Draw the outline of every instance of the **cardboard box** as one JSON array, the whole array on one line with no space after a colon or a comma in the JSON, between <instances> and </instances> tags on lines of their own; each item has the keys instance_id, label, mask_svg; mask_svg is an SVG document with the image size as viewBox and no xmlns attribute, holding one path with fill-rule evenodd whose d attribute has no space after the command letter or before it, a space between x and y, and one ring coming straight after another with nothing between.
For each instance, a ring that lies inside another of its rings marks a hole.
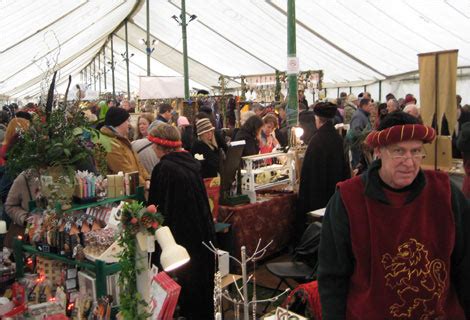
<instances>
[{"instance_id":1,"label":"cardboard box","mask_svg":"<svg viewBox=\"0 0 470 320\"><path fill-rule=\"evenodd\" d=\"M115 185L116 197L124 196L125 194L124 175L115 175L114 180Z\"/></svg>"},{"instance_id":2,"label":"cardboard box","mask_svg":"<svg viewBox=\"0 0 470 320\"><path fill-rule=\"evenodd\" d=\"M116 175L107 175L107 197L110 198L115 198L116 196L115 179Z\"/></svg>"},{"instance_id":3,"label":"cardboard box","mask_svg":"<svg viewBox=\"0 0 470 320\"><path fill-rule=\"evenodd\" d=\"M217 251L218 255L218 264L221 277L223 277L229 274L229 254L227 251L219 250Z\"/></svg>"}]
</instances>

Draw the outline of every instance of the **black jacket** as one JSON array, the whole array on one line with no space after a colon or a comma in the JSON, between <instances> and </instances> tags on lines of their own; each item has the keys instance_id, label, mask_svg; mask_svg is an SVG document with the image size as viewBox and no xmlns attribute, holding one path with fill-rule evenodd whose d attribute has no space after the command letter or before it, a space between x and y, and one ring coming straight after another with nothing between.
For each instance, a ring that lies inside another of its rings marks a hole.
<instances>
[{"instance_id":1,"label":"black jacket","mask_svg":"<svg viewBox=\"0 0 470 320\"><path fill-rule=\"evenodd\" d=\"M219 159L220 161L219 153L219 149L212 150L207 144L200 140L197 140L193 145L191 152L193 155L198 154L202 154L205 160L198 160L201 165L201 174L203 179L206 178L216 177L219 171Z\"/></svg>"},{"instance_id":2,"label":"black jacket","mask_svg":"<svg viewBox=\"0 0 470 320\"><path fill-rule=\"evenodd\" d=\"M190 319L213 319L213 314L214 256L208 249L203 246L202 242L215 241L215 232L211 213L204 185L200 173L200 163L188 152L172 152L162 157L152 172L148 203L158 205L158 209L164 216L164 224L170 228L177 243L186 248L191 258L190 262L171 273L182 287L179 303L181 310L180 315Z\"/></svg>"},{"instance_id":3,"label":"black jacket","mask_svg":"<svg viewBox=\"0 0 470 320\"><path fill-rule=\"evenodd\" d=\"M181 139L183 146L184 149L188 151L191 151L194 139L193 130L194 130L192 125L189 125L182 128L181 129Z\"/></svg>"},{"instance_id":4,"label":"black jacket","mask_svg":"<svg viewBox=\"0 0 470 320\"><path fill-rule=\"evenodd\" d=\"M161 121L165 123L168 123L168 120L167 119L163 117L159 114L160 115L158 115L156 120L159 121Z\"/></svg>"},{"instance_id":5,"label":"black jacket","mask_svg":"<svg viewBox=\"0 0 470 320\"><path fill-rule=\"evenodd\" d=\"M243 151L242 156L247 156L259 154L259 142L255 135L252 133L247 131L243 128L240 128L237 132L234 141L246 140L245 141L245 146Z\"/></svg>"}]
</instances>

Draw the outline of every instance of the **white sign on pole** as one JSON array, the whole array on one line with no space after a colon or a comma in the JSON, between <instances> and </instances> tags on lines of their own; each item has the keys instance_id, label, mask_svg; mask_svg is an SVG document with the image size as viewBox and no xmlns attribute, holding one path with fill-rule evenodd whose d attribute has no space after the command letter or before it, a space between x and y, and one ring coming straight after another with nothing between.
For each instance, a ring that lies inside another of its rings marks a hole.
<instances>
[{"instance_id":1,"label":"white sign on pole","mask_svg":"<svg viewBox=\"0 0 470 320\"><path fill-rule=\"evenodd\" d=\"M287 57L287 69L286 73L289 74L297 74L299 71L299 58L297 57Z\"/></svg>"},{"instance_id":2,"label":"white sign on pole","mask_svg":"<svg viewBox=\"0 0 470 320\"><path fill-rule=\"evenodd\" d=\"M184 98L184 77L177 77L141 76L139 80L139 99L156 99L179 98Z\"/></svg>"}]
</instances>

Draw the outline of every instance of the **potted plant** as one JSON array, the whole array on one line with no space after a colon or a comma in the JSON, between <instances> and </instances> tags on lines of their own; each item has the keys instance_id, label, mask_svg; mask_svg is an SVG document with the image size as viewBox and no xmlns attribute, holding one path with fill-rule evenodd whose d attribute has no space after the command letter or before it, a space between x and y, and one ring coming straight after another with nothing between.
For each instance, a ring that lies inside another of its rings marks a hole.
<instances>
[{"instance_id":1,"label":"potted plant","mask_svg":"<svg viewBox=\"0 0 470 320\"><path fill-rule=\"evenodd\" d=\"M85 117L76 105L68 108L64 107L59 107L46 113L45 117L41 111L33 115L29 130L18 134L19 141L8 151L8 171L14 176L27 169L33 169L39 174L41 183L41 193L48 199L49 205L54 206L59 202L64 208L70 204L74 188L74 182L75 168L88 162L93 165L93 155L100 159L99 151L104 152L102 144L97 148L99 132L91 128Z\"/></svg>"}]
</instances>

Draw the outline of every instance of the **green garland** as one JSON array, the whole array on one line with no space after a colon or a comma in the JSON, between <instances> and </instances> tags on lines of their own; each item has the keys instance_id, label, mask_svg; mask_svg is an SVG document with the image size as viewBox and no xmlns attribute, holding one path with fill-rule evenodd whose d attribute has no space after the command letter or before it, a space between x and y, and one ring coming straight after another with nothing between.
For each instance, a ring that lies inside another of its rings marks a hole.
<instances>
[{"instance_id":1,"label":"green garland","mask_svg":"<svg viewBox=\"0 0 470 320\"><path fill-rule=\"evenodd\" d=\"M146 319L147 317L146 313L139 313L139 305L145 306L145 302L137 291L137 274L140 272L135 268L136 242L135 236L130 234L129 232L123 232L119 239L119 243L123 248L123 249L119 257L119 261L121 268L119 279L120 291L120 312L124 320L125 319Z\"/></svg>"},{"instance_id":2,"label":"green garland","mask_svg":"<svg viewBox=\"0 0 470 320\"><path fill-rule=\"evenodd\" d=\"M157 212L157 208L153 205L144 208L143 203L133 202L124 204L122 209L121 222L122 231L118 240L119 244L123 249L119 256L119 261L121 268L119 279L120 291L120 312L123 319L144 320L151 315L145 311L147 303L137 290L137 275L144 270L136 268L135 260L137 248L136 234L140 231L147 231L153 235L163 221L163 216Z\"/></svg>"}]
</instances>

